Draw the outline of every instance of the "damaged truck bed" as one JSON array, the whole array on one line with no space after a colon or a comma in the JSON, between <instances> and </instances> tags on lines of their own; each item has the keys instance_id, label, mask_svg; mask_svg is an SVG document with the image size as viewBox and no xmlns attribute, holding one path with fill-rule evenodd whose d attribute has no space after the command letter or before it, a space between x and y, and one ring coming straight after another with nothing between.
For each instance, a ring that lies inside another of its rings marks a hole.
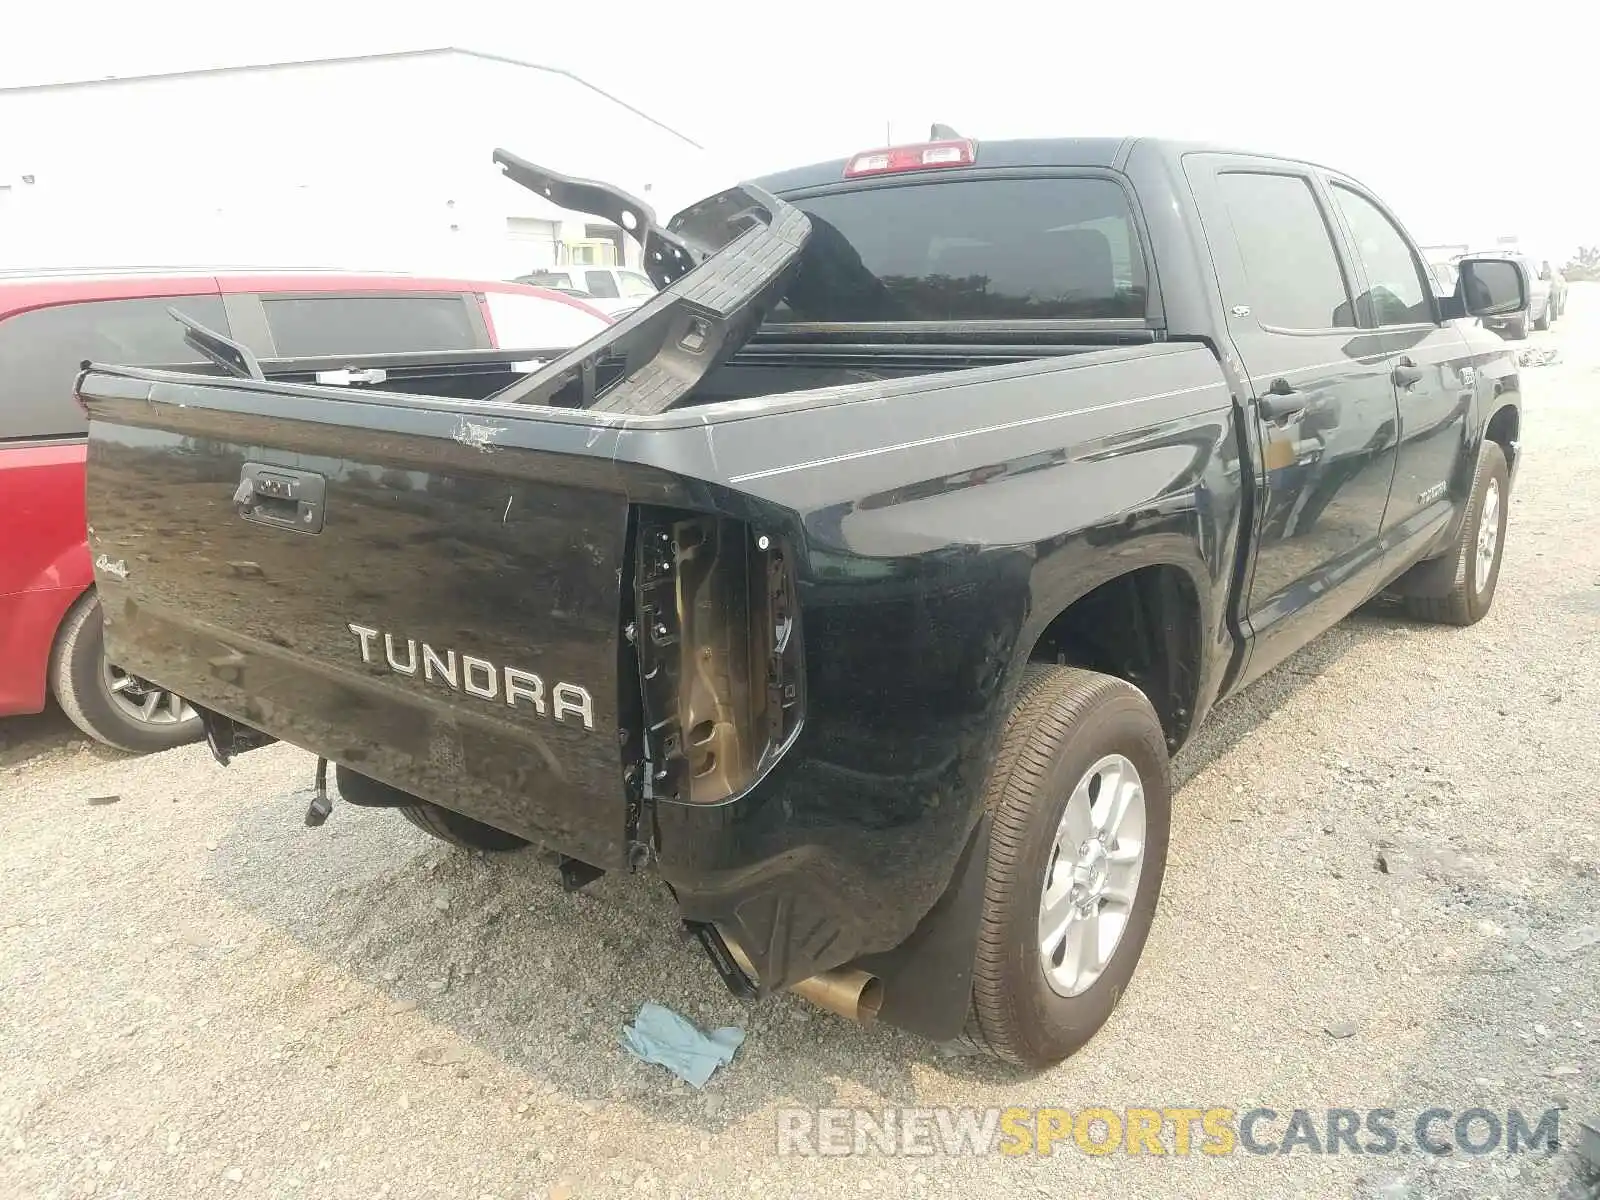
<instances>
[{"instance_id":1,"label":"damaged truck bed","mask_svg":"<svg viewBox=\"0 0 1600 1200\"><path fill-rule=\"evenodd\" d=\"M603 215L636 234L661 293L590 342L446 396L268 380L215 340L211 357L233 377L91 365L78 384L90 417L88 504L110 656L200 708L219 758L281 738L336 764L340 795L357 805L396 807L433 834L481 849L547 848L572 886L612 869L658 871L731 987L797 988L827 1006L1038 1066L1061 1059L1102 1025L1130 977L1154 915L1171 815L1168 758L1213 705L1388 584L1457 624L1486 611L1499 561L1479 580L1484 522L1502 521L1519 416L1515 368L1491 336L1452 320L1518 302L1518 279L1466 262L1462 295L1414 312L1410 341L1387 340L1369 294L1350 297L1349 328L1311 348L1277 341L1236 297L1236 246L1218 177L1240 164L1153 142L976 143L949 138L792 173L696 204L663 229L636 199L497 154L505 173L567 207ZM1328 173L1274 160L1326 206ZM1362 287L1361 260L1343 238L1326 248ZM1426 386L1402 388L1422 359ZM1485 519L1487 478L1501 507Z\"/></svg>"}]
</instances>

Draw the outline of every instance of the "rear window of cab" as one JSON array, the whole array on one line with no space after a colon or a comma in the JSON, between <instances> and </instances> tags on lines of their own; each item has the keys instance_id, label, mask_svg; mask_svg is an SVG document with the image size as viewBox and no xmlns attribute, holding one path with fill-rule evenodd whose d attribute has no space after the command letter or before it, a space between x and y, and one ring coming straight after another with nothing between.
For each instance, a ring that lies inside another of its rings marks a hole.
<instances>
[{"instance_id":1,"label":"rear window of cab","mask_svg":"<svg viewBox=\"0 0 1600 1200\"><path fill-rule=\"evenodd\" d=\"M1141 242L1125 190L1110 178L1084 176L1019 179L933 180L854 189L791 200L811 218L812 234L794 284L771 318L775 322L930 322L1053 319L1144 319L1149 285Z\"/></svg>"}]
</instances>

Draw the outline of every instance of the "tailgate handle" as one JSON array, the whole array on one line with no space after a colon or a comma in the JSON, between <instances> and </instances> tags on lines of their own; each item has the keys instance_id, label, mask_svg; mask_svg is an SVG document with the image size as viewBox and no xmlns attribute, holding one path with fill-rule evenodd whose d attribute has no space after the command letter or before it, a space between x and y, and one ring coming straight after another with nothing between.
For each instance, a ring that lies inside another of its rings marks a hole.
<instances>
[{"instance_id":1,"label":"tailgate handle","mask_svg":"<svg viewBox=\"0 0 1600 1200\"><path fill-rule=\"evenodd\" d=\"M325 505L326 481L321 474L249 462L242 465L240 482L232 500L239 516L248 521L307 534L317 534L323 530Z\"/></svg>"}]
</instances>

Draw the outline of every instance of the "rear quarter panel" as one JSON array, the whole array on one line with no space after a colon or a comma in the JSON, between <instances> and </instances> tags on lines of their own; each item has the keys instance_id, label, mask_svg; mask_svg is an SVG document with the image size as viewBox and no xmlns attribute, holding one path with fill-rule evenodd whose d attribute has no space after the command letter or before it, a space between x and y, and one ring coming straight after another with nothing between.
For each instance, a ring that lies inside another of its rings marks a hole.
<instances>
[{"instance_id":1,"label":"rear quarter panel","mask_svg":"<svg viewBox=\"0 0 1600 1200\"><path fill-rule=\"evenodd\" d=\"M84 443L65 442L0 447L0 512L3 516L4 536L0 541L0 715L40 711L46 701L48 658L62 617L92 580L84 513Z\"/></svg>"},{"instance_id":2,"label":"rear quarter panel","mask_svg":"<svg viewBox=\"0 0 1600 1200\"><path fill-rule=\"evenodd\" d=\"M711 811L671 805L660 813L661 864L689 915L731 925L766 979L789 979L900 943L947 888L981 810L983 787L1012 696L1040 633L1067 605L1111 577L1159 562L1183 569L1200 599L1206 638L1220 648L1232 645L1224 621L1238 527L1239 489L1231 399L1216 358L1205 347L1164 345L1104 352L842 389L838 405L826 393L782 398L801 407L776 414L736 402L701 409L708 425L666 437L641 429L624 434L617 456L664 467L680 479L715 479L730 490L717 500L797 547L808 700L805 730L784 760L749 797ZM687 489L657 502L703 505L707 496ZM1208 651L1209 665L1220 670L1228 655Z\"/></svg>"}]
</instances>

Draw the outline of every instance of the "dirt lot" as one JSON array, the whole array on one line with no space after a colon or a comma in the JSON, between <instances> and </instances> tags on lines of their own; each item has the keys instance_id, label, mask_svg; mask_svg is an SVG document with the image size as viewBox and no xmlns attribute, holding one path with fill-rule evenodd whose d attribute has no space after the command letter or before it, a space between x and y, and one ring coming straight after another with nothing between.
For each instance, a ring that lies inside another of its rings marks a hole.
<instances>
[{"instance_id":1,"label":"dirt lot","mask_svg":"<svg viewBox=\"0 0 1600 1200\"><path fill-rule=\"evenodd\" d=\"M1467 632L1420 626L1381 611L1358 614L1221 710L1182 760L1173 855L1161 914L1139 975L1115 1019L1082 1055L1032 1079L886 1031L863 1031L788 998L749 1008L726 996L700 952L678 938L662 886L648 878L608 878L573 897L530 855L491 859L442 849L392 814L340 807L320 831L300 826L313 760L276 746L219 769L201 747L135 761L82 744L58 714L0 724L0 1197L523 1197L795 1195L1472 1197L1576 1194L1573 1154L1089 1156L1068 1142L1050 1156L804 1158L777 1154L776 1110L788 1106L1173 1106L1399 1110L1561 1110L1563 1139L1600 1114L1600 358L1600 287L1576 286L1567 319L1531 344L1560 346L1563 361L1528 371L1524 451L1495 611ZM647 998L749 1034L735 1062L699 1094L621 1051L618 1031Z\"/></svg>"}]
</instances>

